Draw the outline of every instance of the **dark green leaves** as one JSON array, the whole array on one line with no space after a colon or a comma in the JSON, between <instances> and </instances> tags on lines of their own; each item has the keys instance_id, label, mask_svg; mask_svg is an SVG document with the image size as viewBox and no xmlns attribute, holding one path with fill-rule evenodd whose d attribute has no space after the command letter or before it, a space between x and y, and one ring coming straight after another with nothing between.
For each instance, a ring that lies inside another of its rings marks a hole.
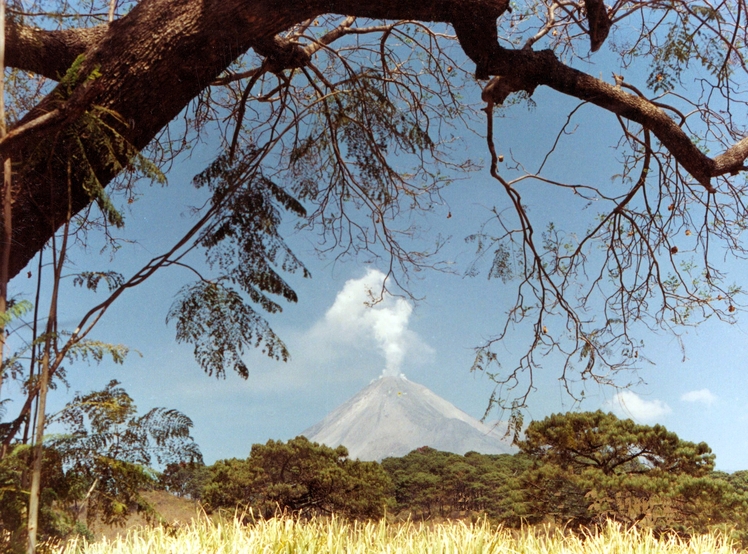
<instances>
[{"instance_id":1,"label":"dark green leaves","mask_svg":"<svg viewBox=\"0 0 748 554\"><path fill-rule=\"evenodd\" d=\"M257 314L242 298L237 292L220 284L201 282L183 288L171 308L166 320L176 319L177 341L194 344L194 354L201 367L210 375L225 377L226 369L232 369L245 379L250 375L248 369L241 357L245 347L262 347L264 353L273 358L285 361L290 356L284 344L275 334L264 319Z\"/></svg>"},{"instance_id":2,"label":"dark green leaves","mask_svg":"<svg viewBox=\"0 0 748 554\"><path fill-rule=\"evenodd\" d=\"M683 473L696 476L704 475L714 468L714 455L705 443L697 444L681 440L676 435L660 425L650 426L636 424L630 419L621 420L612 414L598 411L577 413L555 414L540 421L532 422L525 433L525 440L517 442L520 449L527 454L536 458L578 471L592 467L608 475L622 473L644 473L655 469L671 473Z\"/></svg>"},{"instance_id":3,"label":"dark green leaves","mask_svg":"<svg viewBox=\"0 0 748 554\"><path fill-rule=\"evenodd\" d=\"M300 516L335 514L339 516L355 518L381 518L384 512L391 485L390 480L378 463L348 460L345 447L332 448L311 442L302 436L286 442L270 440L265 445L253 444L250 456L247 460L222 460L207 469L210 476L203 485L202 500L210 509L227 508L233 511L238 506L251 507L264 517L271 517L279 513L291 512Z\"/></svg>"},{"instance_id":4,"label":"dark green leaves","mask_svg":"<svg viewBox=\"0 0 748 554\"><path fill-rule=\"evenodd\" d=\"M728 489L713 478L714 455L706 444L683 441L660 425L645 426L598 411L594 412L555 414L541 421L532 422L526 431L524 440L517 443L523 453L536 462L522 477L522 486L529 509L540 521L544 515L574 526L595 524L610 519L633 525L653 528L659 531L689 529L704 533L707 521L700 519L699 512L718 511L717 505L728 508Z\"/></svg>"},{"instance_id":5,"label":"dark green leaves","mask_svg":"<svg viewBox=\"0 0 748 554\"><path fill-rule=\"evenodd\" d=\"M503 243L499 243L495 250L492 264L488 274L488 279L499 278L505 283L513 277L514 273L512 269L512 258L508 247Z\"/></svg>"},{"instance_id":6,"label":"dark green leaves","mask_svg":"<svg viewBox=\"0 0 748 554\"><path fill-rule=\"evenodd\" d=\"M436 517L454 517L465 514L483 514L509 525L518 525L524 515L519 487L518 475L529 465L528 459L522 456L502 455L486 455L468 451L464 456L427 447L421 447L400 458L384 458L382 466L394 482L396 505L393 511L417 519L430 519Z\"/></svg>"},{"instance_id":7,"label":"dark green leaves","mask_svg":"<svg viewBox=\"0 0 748 554\"><path fill-rule=\"evenodd\" d=\"M115 379L102 390L83 395L77 394L53 420L64 425L69 434L53 440L54 446L64 453L69 461L84 462L99 455L141 465L172 463L176 460L201 460L200 452L190 435L192 421L179 411L165 408L154 408L140 418L133 400Z\"/></svg>"},{"instance_id":8,"label":"dark green leaves","mask_svg":"<svg viewBox=\"0 0 748 554\"><path fill-rule=\"evenodd\" d=\"M259 347L271 358L285 361L290 357L286 347L251 304L257 305L267 312L276 313L283 309L273 296L292 302L297 302L297 294L280 275L279 270L291 273L299 271L307 278L310 274L285 243L279 232L282 210L290 211L302 217L306 214L304 207L281 187L261 174L257 160L258 151L248 150L244 159L232 162L226 155L220 157L194 179L195 187L208 187L213 194L212 205L215 215L199 239L211 268L218 271L218 276L210 281L205 280L183 287L167 315L167 321L176 320L178 341L193 344L195 357L202 368L210 375L223 377L230 368L246 379L250 373L242 358L245 347Z\"/></svg>"},{"instance_id":9,"label":"dark green leaves","mask_svg":"<svg viewBox=\"0 0 748 554\"><path fill-rule=\"evenodd\" d=\"M220 163L220 171L209 178L202 176L196 179L197 184L207 183L213 191L213 202L220 208L216 221L201 237L201 244L206 247L209 264L219 269L225 277L248 294L250 300L272 314L282 309L264 293L280 296L291 302L297 302L296 294L277 272L276 268L293 273L302 269L304 276L309 276L308 271L287 246L278 231L281 223L280 208L291 211L300 216L306 215L303 206L276 184L260 175L254 175L242 162L230 168L222 157L209 169L212 173Z\"/></svg>"},{"instance_id":10,"label":"dark green leaves","mask_svg":"<svg viewBox=\"0 0 748 554\"><path fill-rule=\"evenodd\" d=\"M124 284L124 277L119 273L112 271L85 271L76 275L73 280L74 286L85 286L86 288L95 292L102 281L106 284L109 291L113 291Z\"/></svg>"}]
</instances>

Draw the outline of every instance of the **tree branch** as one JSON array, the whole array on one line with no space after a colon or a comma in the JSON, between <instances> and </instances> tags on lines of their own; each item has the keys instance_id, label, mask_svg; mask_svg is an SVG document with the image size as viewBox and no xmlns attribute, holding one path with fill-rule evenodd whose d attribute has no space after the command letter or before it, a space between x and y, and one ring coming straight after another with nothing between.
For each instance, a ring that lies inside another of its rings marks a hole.
<instances>
[{"instance_id":1,"label":"tree branch","mask_svg":"<svg viewBox=\"0 0 748 554\"><path fill-rule=\"evenodd\" d=\"M490 82L484 91L484 100L490 97L495 104L501 104L511 93L523 91L531 94L538 85L545 85L557 91L594 104L622 117L638 123L653 133L687 171L710 192L715 192L711 178L742 170L744 161L748 154L748 140L744 139L716 159L712 159L698 149L681 127L658 106L644 98L630 94L617 87L561 63L551 50L536 51L528 50L507 50L497 44L493 50L489 73L500 76Z\"/></svg>"},{"instance_id":2,"label":"tree branch","mask_svg":"<svg viewBox=\"0 0 748 554\"><path fill-rule=\"evenodd\" d=\"M9 20L6 26L6 66L20 69L42 75L53 80L59 80L65 73L77 57L97 45L103 38L107 30L107 26L99 26L92 28L51 31L20 25Z\"/></svg>"}]
</instances>

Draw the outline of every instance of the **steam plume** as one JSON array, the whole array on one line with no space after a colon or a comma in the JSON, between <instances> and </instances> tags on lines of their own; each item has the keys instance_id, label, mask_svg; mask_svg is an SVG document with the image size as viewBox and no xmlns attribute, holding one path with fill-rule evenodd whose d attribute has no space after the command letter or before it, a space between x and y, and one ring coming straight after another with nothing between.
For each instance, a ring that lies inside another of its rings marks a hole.
<instances>
[{"instance_id":1,"label":"steam plume","mask_svg":"<svg viewBox=\"0 0 748 554\"><path fill-rule=\"evenodd\" d=\"M347 281L329 310L325 313L325 324L337 334L337 340L356 340L366 336L372 337L385 359L385 366L382 372L382 376L398 376L408 349L419 340L414 333L408 329L408 322L413 308L406 300L394 297L386 293L382 297L382 288L385 276L381 271L370 269L364 277Z\"/></svg>"}]
</instances>

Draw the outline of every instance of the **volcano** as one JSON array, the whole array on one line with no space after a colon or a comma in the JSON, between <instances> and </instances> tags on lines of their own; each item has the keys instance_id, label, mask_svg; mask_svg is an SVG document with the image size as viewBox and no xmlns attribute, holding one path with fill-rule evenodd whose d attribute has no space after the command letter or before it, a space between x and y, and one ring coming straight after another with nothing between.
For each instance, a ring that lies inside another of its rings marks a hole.
<instances>
[{"instance_id":1,"label":"volcano","mask_svg":"<svg viewBox=\"0 0 748 554\"><path fill-rule=\"evenodd\" d=\"M301 433L312 441L334 447L342 444L348 449L350 458L371 461L381 461L384 457L401 457L419 447L428 446L438 450L462 454L471 451L487 454L511 453L513 449L501 431L482 423L454 406L425 387L400 377L380 377L329 414L323 420Z\"/></svg>"}]
</instances>

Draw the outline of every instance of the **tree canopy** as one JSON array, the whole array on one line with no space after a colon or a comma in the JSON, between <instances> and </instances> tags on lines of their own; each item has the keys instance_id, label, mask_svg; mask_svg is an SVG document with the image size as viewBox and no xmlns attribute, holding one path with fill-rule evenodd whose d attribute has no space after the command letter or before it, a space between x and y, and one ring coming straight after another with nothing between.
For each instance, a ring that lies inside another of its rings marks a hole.
<instances>
[{"instance_id":1,"label":"tree canopy","mask_svg":"<svg viewBox=\"0 0 748 554\"><path fill-rule=\"evenodd\" d=\"M395 505L394 511L404 517L430 519L438 517L464 517L470 514L484 514L492 519L517 527L524 516L522 494L519 477L529 464L529 460L523 456L503 455L485 455L470 451L463 456L426 447L422 447L401 458L387 458L382 461L382 467L391 476L394 486Z\"/></svg>"},{"instance_id":2,"label":"tree canopy","mask_svg":"<svg viewBox=\"0 0 748 554\"><path fill-rule=\"evenodd\" d=\"M344 517L366 519L383 517L391 487L390 479L377 463L348 459L347 450L342 446L335 449L309 441L303 436L285 442L269 440L265 445L254 444L247 460L232 459L219 461L206 470L207 475L202 475L199 498L210 511L225 508L234 510L238 507L252 508L256 516L265 517L288 513L304 517L335 514Z\"/></svg>"},{"instance_id":3,"label":"tree canopy","mask_svg":"<svg viewBox=\"0 0 748 554\"><path fill-rule=\"evenodd\" d=\"M186 249L203 249L213 272L184 289L174 314L179 339L194 343L196 356L208 373L247 372L240 358L243 346L260 346L280 360L288 354L259 312L280 310L276 297L293 302L297 296L281 275L285 271L307 271L278 235L280 213L290 210L321 236L320 247L340 254L367 251L386 258L392 279L439 263L424 249L410 246L412 211L426 212L440 206L441 192L458 171L481 170L498 184L485 225L468 232L477 249L477 270L516 284L516 302L494 336L478 348L475 369L488 370L499 386L515 386L523 374L530 376L514 399L519 406L531 388L536 355L559 351L568 358L561 376L608 381L616 370L638 364L641 346L635 331L642 326L671 329L713 316L731 320L740 306L740 286L729 281L721 260L744 258L746 129L743 122L746 30L744 2L578 1L438 0L230 1L213 4L156 0L71 4L39 0L9 4L5 50L12 124L0 144L0 154L12 160L12 216L5 215L8 276L17 275L73 215L73 233L89 232L93 203L102 211L101 227L123 225L116 202L136 199L136 177L159 178L177 156L208 134L223 145L224 154L195 181L214 194L193 230L174 247L120 287L133 286L164 265L177 264ZM562 129L539 129L556 138L538 165L502 151L497 117L517 103L531 104L540 86L577 101ZM618 136L616 173L591 180L560 178L548 167L583 109L612 115L595 122ZM539 226L526 202L528 186L568 193L568 205L587 204L591 218L573 230ZM495 370L495 345L522 321L533 331L517 364ZM456 154L455 143L466 128L485 136L486 164ZM250 336L231 349L216 336Z\"/></svg>"},{"instance_id":4,"label":"tree canopy","mask_svg":"<svg viewBox=\"0 0 748 554\"><path fill-rule=\"evenodd\" d=\"M521 452L536 462L520 478L527 512L531 521L550 520L584 526L601 523L607 519L617 520L629 525L637 524L663 531L705 532L709 526L740 519L739 513L747 500L740 489L713 472L714 456L706 443L697 444L680 439L660 425L651 426L639 425L628 419L622 420L613 415L598 411L594 412L555 414L540 421L534 421L527 428L524 440L518 443Z\"/></svg>"},{"instance_id":5,"label":"tree canopy","mask_svg":"<svg viewBox=\"0 0 748 554\"><path fill-rule=\"evenodd\" d=\"M570 529L592 529L611 520L661 533L693 534L718 530L745 544L748 530L745 471L730 475L713 471L714 457L706 444L684 441L663 427L640 425L600 412L560 413L529 424L517 454L488 455L472 452L460 455L423 446L400 458L386 458L380 464L355 462L338 456L346 451L315 444L301 437L287 442L274 441L254 446L248 460L220 460L211 466L183 465L170 467L161 480L170 490L187 492L210 509L248 506L267 518L287 510L302 514L334 512L348 518L378 517L386 505L387 513L400 520L432 520L486 517L512 529L535 523L552 523ZM366 471L351 471L355 466Z\"/></svg>"},{"instance_id":6,"label":"tree canopy","mask_svg":"<svg viewBox=\"0 0 748 554\"><path fill-rule=\"evenodd\" d=\"M648 426L636 424L630 419L621 420L611 413L595 412L555 414L540 421L533 421L525 431L525 439L517 443L522 452L535 458L577 471L593 468L607 475L622 473L643 473L655 470L670 473L683 473L696 476L703 475L713 470L715 457L706 443L697 444L682 440L661 425Z\"/></svg>"}]
</instances>

